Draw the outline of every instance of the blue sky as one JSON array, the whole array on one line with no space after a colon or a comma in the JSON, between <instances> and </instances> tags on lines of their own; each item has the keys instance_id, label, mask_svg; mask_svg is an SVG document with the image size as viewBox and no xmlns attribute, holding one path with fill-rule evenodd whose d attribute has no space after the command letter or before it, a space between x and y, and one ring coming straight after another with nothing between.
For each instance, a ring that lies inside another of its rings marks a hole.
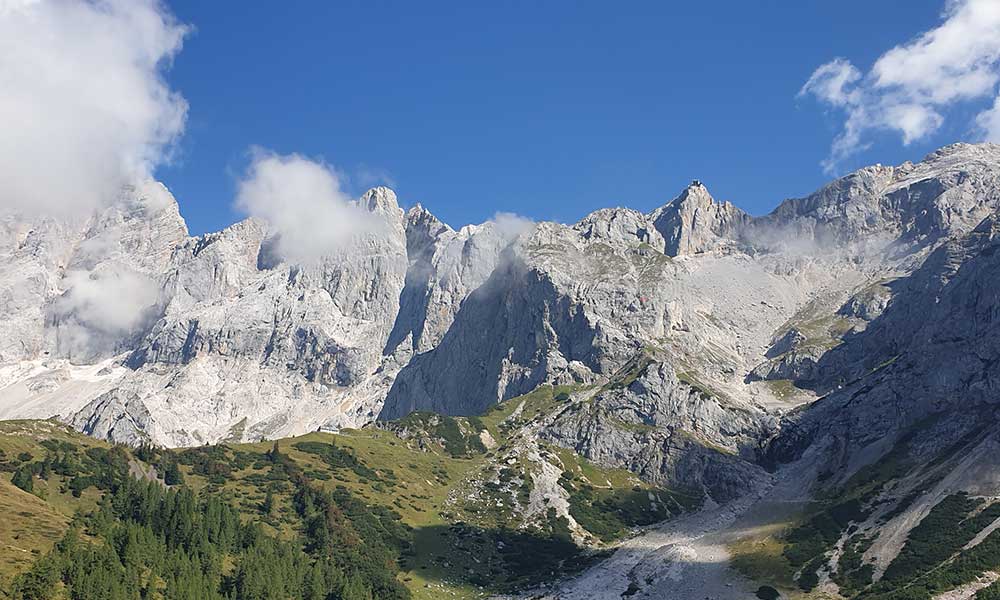
<instances>
[{"instance_id":1,"label":"blue sky","mask_svg":"<svg viewBox=\"0 0 1000 600\"><path fill-rule=\"evenodd\" d=\"M382 181L393 186L405 206L419 201L452 226L483 221L500 210L571 223L595 208L618 205L648 210L667 202L692 179L702 179L716 198L730 200L754 214L766 213L784 198L807 194L830 179L821 166L844 118L812 97L796 97L817 66L842 56L864 71L885 51L941 23L942 1L788 1L671 3L661 2L329 2L239 3L172 0L167 5L181 21L193 26L166 79L189 103L186 127L173 162L155 172L176 195L193 234L218 229L242 217L232 206L237 181L249 162L251 145L324 160L344 175L352 194ZM939 145L974 137L968 119L949 119L936 132L905 147L895 133L872 134L870 147L838 164L839 173L873 162L892 163L919 158Z\"/></svg>"}]
</instances>

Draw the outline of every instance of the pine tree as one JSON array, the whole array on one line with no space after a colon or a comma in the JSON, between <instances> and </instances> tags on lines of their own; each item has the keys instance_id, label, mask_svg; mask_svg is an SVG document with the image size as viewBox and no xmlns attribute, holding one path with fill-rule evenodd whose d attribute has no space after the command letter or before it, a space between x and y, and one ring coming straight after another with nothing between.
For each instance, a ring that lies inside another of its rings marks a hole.
<instances>
[{"instance_id":1,"label":"pine tree","mask_svg":"<svg viewBox=\"0 0 1000 600\"><path fill-rule=\"evenodd\" d=\"M303 591L303 596L304 600L325 600L326 596L326 586L321 565L318 561L310 570L306 582L305 588Z\"/></svg>"},{"instance_id":2,"label":"pine tree","mask_svg":"<svg viewBox=\"0 0 1000 600\"><path fill-rule=\"evenodd\" d=\"M265 515L270 515L273 513L275 504L274 499L273 490L269 488L267 491L265 498L261 506L261 512Z\"/></svg>"},{"instance_id":3,"label":"pine tree","mask_svg":"<svg viewBox=\"0 0 1000 600\"><path fill-rule=\"evenodd\" d=\"M29 493L33 491L33 479L32 468L23 466L16 470L12 478L12 484L21 489Z\"/></svg>"},{"instance_id":4,"label":"pine tree","mask_svg":"<svg viewBox=\"0 0 1000 600\"><path fill-rule=\"evenodd\" d=\"M179 469L178 465L176 461L171 460L167 463L164 474L164 482L168 485L179 485L183 484L183 476Z\"/></svg>"},{"instance_id":5,"label":"pine tree","mask_svg":"<svg viewBox=\"0 0 1000 600\"><path fill-rule=\"evenodd\" d=\"M371 591L361 578L356 574L349 577L342 592L342 600L373 600Z\"/></svg>"}]
</instances>

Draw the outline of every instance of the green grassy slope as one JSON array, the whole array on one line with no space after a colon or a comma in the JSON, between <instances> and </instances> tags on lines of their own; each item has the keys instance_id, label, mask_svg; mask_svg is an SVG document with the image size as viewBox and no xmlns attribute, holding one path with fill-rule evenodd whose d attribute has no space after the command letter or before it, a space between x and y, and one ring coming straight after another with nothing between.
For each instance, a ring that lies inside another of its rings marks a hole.
<instances>
[{"instance_id":1,"label":"green grassy slope","mask_svg":"<svg viewBox=\"0 0 1000 600\"><path fill-rule=\"evenodd\" d=\"M76 520L84 541L101 546L93 522L125 476L191 491L200 503L212 498L235 508L243 525L258 527L264 536L305 548L315 562L313 531L301 503L305 487L326 494L346 519L330 521L362 539L364 529L381 520L393 532L394 564L388 567L413 598L476 598L503 591L526 588L576 570L603 556L600 543L620 539L636 527L665 519L697 503L688 498L652 488L625 471L602 469L564 449L525 447L522 433L539 419L564 408L575 388L542 387L530 394L502 403L482 417L455 418L419 413L393 423L333 434L319 432L279 441L170 450L113 447L50 421L0 421L0 590L10 590L15 577L47 554ZM528 510L541 459L559 467L565 476L558 481L571 501L575 525L552 509ZM247 558L237 550L221 550L222 585L234 578ZM153 577L152 598L166 582Z\"/></svg>"}]
</instances>

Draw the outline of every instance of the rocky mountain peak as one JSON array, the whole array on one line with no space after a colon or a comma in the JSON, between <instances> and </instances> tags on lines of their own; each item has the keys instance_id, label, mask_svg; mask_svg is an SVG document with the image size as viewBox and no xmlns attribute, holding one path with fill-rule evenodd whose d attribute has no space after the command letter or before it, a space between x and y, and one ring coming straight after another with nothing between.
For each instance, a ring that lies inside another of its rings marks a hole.
<instances>
[{"instance_id":1,"label":"rocky mountain peak","mask_svg":"<svg viewBox=\"0 0 1000 600\"><path fill-rule=\"evenodd\" d=\"M384 186L378 186L368 190L360 199L360 205L369 211L373 213L402 218L403 212L399 206L396 194L392 189Z\"/></svg>"},{"instance_id":2,"label":"rocky mountain peak","mask_svg":"<svg viewBox=\"0 0 1000 600\"><path fill-rule=\"evenodd\" d=\"M443 222L419 203L412 207L407 211L405 217L406 227L408 238L413 233L419 232L421 235L434 238L447 232L453 232L452 228Z\"/></svg>"},{"instance_id":3,"label":"rocky mountain peak","mask_svg":"<svg viewBox=\"0 0 1000 600\"><path fill-rule=\"evenodd\" d=\"M171 220L172 224L183 230L185 237L188 232L186 223L180 213L178 203L170 191L163 183L151 179L139 183L123 186L117 204L111 206L123 211L140 212L146 216L151 217L162 214Z\"/></svg>"},{"instance_id":4,"label":"rocky mountain peak","mask_svg":"<svg viewBox=\"0 0 1000 600\"><path fill-rule=\"evenodd\" d=\"M695 206L709 206L715 203L714 199L711 195L706 186L699 180L695 178L675 200L680 204L694 203Z\"/></svg>"},{"instance_id":5,"label":"rocky mountain peak","mask_svg":"<svg viewBox=\"0 0 1000 600\"><path fill-rule=\"evenodd\" d=\"M701 182L695 179L679 196L666 205L651 213L650 217L656 229L665 240L664 253L670 256L690 255L708 251L737 238L741 230L752 219L748 214L728 202L717 202Z\"/></svg>"},{"instance_id":6,"label":"rocky mountain peak","mask_svg":"<svg viewBox=\"0 0 1000 600\"><path fill-rule=\"evenodd\" d=\"M1000 144L987 142L981 143L956 142L944 146L927 154L920 162L925 163L931 163L941 159L952 158L959 158L963 160L970 160L996 158L1000 151Z\"/></svg>"}]
</instances>

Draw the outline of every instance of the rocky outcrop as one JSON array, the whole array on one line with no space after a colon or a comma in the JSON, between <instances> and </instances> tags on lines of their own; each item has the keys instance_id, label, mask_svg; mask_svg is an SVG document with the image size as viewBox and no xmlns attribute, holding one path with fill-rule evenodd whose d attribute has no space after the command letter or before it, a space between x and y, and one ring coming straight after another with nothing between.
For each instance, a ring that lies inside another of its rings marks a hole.
<instances>
[{"instance_id":1,"label":"rocky outcrop","mask_svg":"<svg viewBox=\"0 0 1000 600\"><path fill-rule=\"evenodd\" d=\"M637 211L625 208L600 209L586 216L572 227L584 240L612 244L645 244L658 249L662 248L665 243L662 237L649 217Z\"/></svg>"},{"instance_id":2,"label":"rocky outcrop","mask_svg":"<svg viewBox=\"0 0 1000 600\"><path fill-rule=\"evenodd\" d=\"M405 285L400 301L400 309L384 353L390 355L400 350L417 353L424 352L436 346L449 328L462 302L474 290L483 284L498 265L501 253L520 232L516 229L506 228L494 221L475 226L466 226L457 232L441 222L428 211L418 205L406 214L406 241L408 264Z\"/></svg>"},{"instance_id":3,"label":"rocky outcrop","mask_svg":"<svg viewBox=\"0 0 1000 600\"><path fill-rule=\"evenodd\" d=\"M653 212L650 216L656 229L664 239L663 252L669 256L696 254L717 248L726 243L732 243L739 238L743 230L751 221L751 216L728 202L718 203L712 198L707 189L700 181L694 181L680 196L663 207Z\"/></svg>"},{"instance_id":4,"label":"rocky outcrop","mask_svg":"<svg viewBox=\"0 0 1000 600\"><path fill-rule=\"evenodd\" d=\"M776 431L777 421L759 406L739 405L721 397L688 376L678 377L671 365L643 355L627 367L622 379L614 380L587 400L569 406L539 433L542 439L571 449L600 465L630 470L645 479L663 486L691 490L708 495L718 502L725 502L752 491L769 477L756 463L760 450Z\"/></svg>"},{"instance_id":5,"label":"rocky outcrop","mask_svg":"<svg viewBox=\"0 0 1000 600\"><path fill-rule=\"evenodd\" d=\"M405 273L405 231L395 196L387 189L375 189L362 197L360 204L385 220L386 228L360 236L337 253L314 264L262 266L259 258L268 238L264 225L255 221L244 221L224 231L188 242L175 253L167 288L172 293L165 314L124 361L133 372L124 383L97 398L73 417L73 423L89 433L129 441L147 437L177 445L198 444L225 438L236 424L247 419L244 436L265 437L314 429L330 421L353 423L371 404L360 399L365 394L374 395L384 376L377 373L393 319L398 312Z\"/></svg>"},{"instance_id":6,"label":"rocky outcrop","mask_svg":"<svg viewBox=\"0 0 1000 600\"><path fill-rule=\"evenodd\" d=\"M707 253L692 261L671 259L652 245L660 239L647 216L625 209L607 209L595 212L571 227L542 222L509 246L489 280L465 300L441 342L430 351L416 356L402 369L386 399L381 418L395 418L413 410L434 410L457 414L474 414L501 400L525 393L542 383L590 383L609 377L645 346L670 348L678 357L678 369L695 371L731 394L749 397L741 380L772 333L806 298L810 288L836 284L837 268L817 272L807 287L794 278L774 273L771 268L743 254Z\"/></svg>"}]
</instances>

